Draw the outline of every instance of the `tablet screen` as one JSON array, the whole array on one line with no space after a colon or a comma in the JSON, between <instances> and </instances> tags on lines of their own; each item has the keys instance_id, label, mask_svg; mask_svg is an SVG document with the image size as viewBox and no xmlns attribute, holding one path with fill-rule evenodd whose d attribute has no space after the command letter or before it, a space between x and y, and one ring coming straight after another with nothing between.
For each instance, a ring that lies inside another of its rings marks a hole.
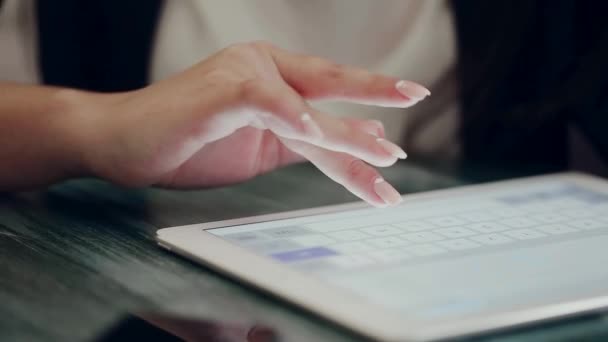
<instances>
[{"instance_id":1,"label":"tablet screen","mask_svg":"<svg viewBox=\"0 0 608 342\"><path fill-rule=\"evenodd\" d=\"M363 209L346 212L221 228L209 229L208 232L250 251L349 291L373 303L396 310L412 319L434 321L468 315L475 316L547 303L578 299L582 294L591 295L605 290L608 276L603 270L608 261L608 194L604 191L588 188L574 183L551 180L523 186L513 186L499 191L469 193L462 195L411 202L406 201L398 207L385 209Z\"/></svg>"}]
</instances>

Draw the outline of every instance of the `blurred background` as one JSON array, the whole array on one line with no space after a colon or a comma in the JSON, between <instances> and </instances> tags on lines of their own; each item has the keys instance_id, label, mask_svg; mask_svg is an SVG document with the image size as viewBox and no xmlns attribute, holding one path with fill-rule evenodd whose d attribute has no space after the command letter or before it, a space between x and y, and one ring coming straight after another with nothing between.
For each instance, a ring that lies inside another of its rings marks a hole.
<instances>
[{"instance_id":1,"label":"blurred background","mask_svg":"<svg viewBox=\"0 0 608 342\"><path fill-rule=\"evenodd\" d=\"M388 137L404 146L411 156L445 162L473 161L509 168L525 165L540 171L579 169L605 175L608 143L604 133L607 127L608 33L604 19L608 6L605 2L564 0L547 1L415 0L307 0L222 0L148 1L3 0L0 11L0 80L50 84L99 91L120 91L139 88L183 70L233 43L264 40L289 50L323 57L421 83L431 89L433 95L419 105L407 110L329 103L315 104L321 109L334 115L378 119L385 123Z\"/></svg>"}]
</instances>

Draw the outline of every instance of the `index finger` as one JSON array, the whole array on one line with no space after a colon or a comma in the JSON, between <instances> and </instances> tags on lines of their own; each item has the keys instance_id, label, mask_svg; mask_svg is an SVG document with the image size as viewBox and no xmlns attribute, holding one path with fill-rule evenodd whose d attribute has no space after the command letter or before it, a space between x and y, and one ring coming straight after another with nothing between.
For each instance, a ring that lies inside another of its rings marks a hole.
<instances>
[{"instance_id":1,"label":"index finger","mask_svg":"<svg viewBox=\"0 0 608 342\"><path fill-rule=\"evenodd\" d=\"M358 67L337 64L322 58L293 53L277 48L273 48L272 53L280 73L285 81L303 97L309 100L337 100L370 105L405 108L413 105L430 95L430 90L414 82L374 73Z\"/></svg>"}]
</instances>

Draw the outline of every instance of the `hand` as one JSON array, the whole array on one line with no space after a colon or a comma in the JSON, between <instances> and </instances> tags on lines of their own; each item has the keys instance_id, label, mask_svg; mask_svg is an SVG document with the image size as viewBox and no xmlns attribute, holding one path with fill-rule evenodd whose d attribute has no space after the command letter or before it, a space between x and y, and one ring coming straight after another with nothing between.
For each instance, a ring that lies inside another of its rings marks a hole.
<instances>
[{"instance_id":1,"label":"hand","mask_svg":"<svg viewBox=\"0 0 608 342\"><path fill-rule=\"evenodd\" d=\"M81 119L85 121L81 136L86 149L83 153L85 166L92 174L128 186L158 185L166 187L183 188L224 185L247 180L257 175L303 159L308 159L331 178L373 205L384 206L400 202L400 196L369 164L382 167L389 166L407 155L396 145L383 139L383 126L377 121L341 120L320 112L309 105L310 100L332 99L380 106L409 107L429 94L428 90L417 84L371 73L360 69L335 64L319 58L294 54L265 43L247 43L227 48L185 71L137 91L108 95L90 94L86 104L89 111Z\"/></svg>"}]
</instances>

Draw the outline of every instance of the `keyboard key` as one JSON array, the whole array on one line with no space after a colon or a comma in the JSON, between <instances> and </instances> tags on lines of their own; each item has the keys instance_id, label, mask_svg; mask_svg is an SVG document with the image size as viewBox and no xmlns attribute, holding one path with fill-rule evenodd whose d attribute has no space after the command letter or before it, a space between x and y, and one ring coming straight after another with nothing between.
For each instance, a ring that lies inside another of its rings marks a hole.
<instances>
[{"instance_id":1,"label":"keyboard key","mask_svg":"<svg viewBox=\"0 0 608 342\"><path fill-rule=\"evenodd\" d=\"M438 229L434 231L434 232L444 236L448 238L458 238L470 236L475 234L475 232L469 229L462 227L451 227L449 228Z\"/></svg>"},{"instance_id":2,"label":"keyboard key","mask_svg":"<svg viewBox=\"0 0 608 342\"><path fill-rule=\"evenodd\" d=\"M472 222L474 222L491 221L497 219L497 218L498 217L493 214L488 212L478 211L473 211L475 212L470 212L457 215L459 217L463 219Z\"/></svg>"},{"instance_id":3,"label":"keyboard key","mask_svg":"<svg viewBox=\"0 0 608 342\"><path fill-rule=\"evenodd\" d=\"M455 217L444 217L430 218L425 221L427 221L437 226L442 227L447 227L464 225L464 224L468 223L468 221L462 218L457 217L453 216Z\"/></svg>"},{"instance_id":4,"label":"keyboard key","mask_svg":"<svg viewBox=\"0 0 608 342\"><path fill-rule=\"evenodd\" d=\"M366 242L375 247L380 249L391 248L406 246L411 244L411 242L394 236L384 237L366 240Z\"/></svg>"},{"instance_id":5,"label":"keyboard key","mask_svg":"<svg viewBox=\"0 0 608 342\"><path fill-rule=\"evenodd\" d=\"M525 228L534 226L538 224L538 222L530 218L526 217L513 217L515 218L504 219L506 220L501 220L500 223L510 227L513 228Z\"/></svg>"},{"instance_id":6,"label":"keyboard key","mask_svg":"<svg viewBox=\"0 0 608 342\"><path fill-rule=\"evenodd\" d=\"M481 223L476 223L467 225L467 227L480 233L493 233L502 231L507 230L510 228L502 224L495 222L483 222Z\"/></svg>"},{"instance_id":7,"label":"keyboard key","mask_svg":"<svg viewBox=\"0 0 608 342\"><path fill-rule=\"evenodd\" d=\"M578 232L578 230L564 224L554 224L550 225L547 225L534 228L545 233L550 234L556 235L563 234Z\"/></svg>"},{"instance_id":8,"label":"keyboard key","mask_svg":"<svg viewBox=\"0 0 608 342\"><path fill-rule=\"evenodd\" d=\"M411 258L411 255L404 251L400 249L386 249L384 250L375 251L367 254L371 258L381 262L392 262L405 260Z\"/></svg>"},{"instance_id":9,"label":"keyboard key","mask_svg":"<svg viewBox=\"0 0 608 342\"><path fill-rule=\"evenodd\" d=\"M393 220L389 215L377 213L349 218L317 222L304 224L303 226L320 233L326 233L370 226L384 224Z\"/></svg>"},{"instance_id":10,"label":"keyboard key","mask_svg":"<svg viewBox=\"0 0 608 342\"><path fill-rule=\"evenodd\" d=\"M288 227L271 228L263 230L263 233L276 238L284 238L303 235L313 233L310 230L303 227L295 226L290 226Z\"/></svg>"},{"instance_id":11,"label":"keyboard key","mask_svg":"<svg viewBox=\"0 0 608 342\"><path fill-rule=\"evenodd\" d=\"M553 223L565 221L567 218L566 216L553 212L545 212L547 213L542 213L531 215L531 218L537 221L544 223Z\"/></svg>"},{"instance_id":12,"label":"keyboard key","mask_svg":"<svg viewBox=\"0 0 608 342\"><path fill-rule=\"evenodd\" d=\"M289 240L285 239L274 239L270 240L266 240L247 245L247 247L264 254L268 254L277 253L282 251L295 250L299 249L303 246L296 244Z\"/></svg>"},{"instance_id":13,"label":"keyboard key","mask_svg":"<svg viewBox=\"0 0 608 342\"><path fill-rule=\"evenodd\" d=\"M535 239L543 237L547 235L540 232L530 229L516 229L518 230L513 230L504 232L503 234L516 239L523 240Z\"/></svg>"},{"instance_id":14,"label":"keyboard key","mask_svg":"<svg viewBox=\"0 0 608 342\"><path fill-rule=\"evenodd\" d=\"M392 223L393 226L400 228L406 231L412 232L416 232L434 229L438 227L434 225L427 222L415 221L405 221L407 222L402 222Z\"/></svg>"},{"instance_id":15,"label":"keyboard key","mask_svg":"<svg viewBox=\"0 0 608 342\"><path fill-rule=\"evenodd\" d=\"M587 219L583 219L567 222L567 224L573 227L583 230L592 230L597 229L608 228L608 223L592 218L585 218Z\"/></svg>"},{"instance_id":16,"label":"keyboard key","mask_svg":"<svg viewBox=\"0 0 608 342\"><path fill-rule=\"evenodd\" d=\"M321 222L317 223L313 223L302 225L306 228L318 233L328 233L348 229L348 227L340 226L342 225L337 225L331 222Z\"/></svg>"},{"instance_id":17,"label":"keyboard key","mask_svg":"<svg viewBox=\"0 0 608 342\"><path fill-rule=\"evenodd\" d=\"M328 260L331 262L331 263L340 267L349 269L363 266L367 266L373 264L374 262L372 259L366 256L358 255L338 255L340 256L335 256Z\"/></svg>"},{"instance_id":18,"label":"keyboard key","mask_svg":"<svg viewBox=\"0 0 608 342\"><path fill-rule=\"evenodd\" d=\"M334 272L336 267L327 260L331 258L319 258L315 259L307 260L290 265L300 271L307 273L330 272Z\"/></svg>"},{"instance_id":19,"label":"keyboard key","mask_svg":"<svg viewBox=\"0 0 608 342\"><path fill-rule=\"evenodd\" d=\"M328 246L330 248L344 254L356 254L369 251L375 249L371 245L365 242L356 241L352 242L341 243Z\"/></svg>"},{"instance_id":20,"label":"keyboard key","mask_svg":"<svg viewBox=\"0 0 608 342\"><path fill-rule=\"evenodd\" d=\"M519 209L516 209L505 207L501 208L495 209L489 211L489 213L501 218L508 218L518 216L525 214L525 212Z\"/></svg>"},{"instance_id":21,"label":"keyboard key","mask_svg":"<svg viewBox=\"0 0 608 342\"><path fill-rule=\"evenodd\" d=\"M408 241L415 243L431 242L440 240L444 239L442 236L431 232L418 232L416 233L412 233L400 235L399 237Z\"/></svg>"},{"instance_id":22,"label":"keyboard key","mask_svg":"<svg viewBox=\"0 0 608 342\"><path fill-rule=\"evenodd\" d=\"M271 256L275 259L282 262L293 262L312 259L326 257L336 255L336 252L330 249L323 247L314 247L314 248L295 250L279 253L272 254Z\"/></svg>"},{"instance_id":23,"label":"keyboard key","mask_svg":"<svg viewBox=\"0 0 608 342\"><path fill-rule=\"evenodd\" d=\"M369 237L369 235L359 231L353 230L345 230L347 231L343 231L331 233L327 234L328 237L341 241L352 241L364 239Z\"/></svg>"},{"instance_id":24,"label":"keyboard key","mask_svg":"<svg viewBox=\"0 0 608 342\"><path fill-rule=\"evenodd\" d=\"M464 250L476 248L481 246L481 245L472 241L465 239L452 239L454 240L449 240L441 241L437 242L437 245L439 245L448 249L453 250Z\"/></svg>"},{"instance_id":25,"label":"keyboard key","mask_svg":"<svg viewBox=\"0 0 608 342\"><path fill-rule=\"evenodd\" d=\"M309 235L305 235L293 237L292 236L289 240L299 245L306 247L318 246L322 246L330 244L337 241L327 236L320 234L311 234Z\"/></svg>"},{"instance_id":26,"label":"keyboard key","mask_svg":"<svg viewBox=\"0 0 608 342\"><path fill-rule=\"evenodd\" d=\"M257 232L244 232L242 233L237 233L229 234L222 236L222 237L241 244L254 243L267 240L270 238L264 234Z\"/></svg>"},{"instance_id":27,"label":"keyboard key","mask_svg":"<svg viewBox=\"0 0 608 342\"><path fill-rule=\"evenodd\" d=\"M513 241L512 239L500 234L494 233L492 234L486 234L470 237L470 239L482 244L489 245L496 245L508 243Z\"/></svg>"},{"instance_id":28,"label":"keyboard key","mask_svg":"<svg viewBox=\"0 0 608 342\"><path fill-rule=\"evenodd\" d=\"M413 254L417 256L428 256L441 254L447 252L447 250L441 247L435 245L429 244L422 244L418 245L414 245L406 248L405 250L409 253Z\"/></svg>"},{"instance_id":29,"label":"keyboard key","mask_svg":"<svg viewBox=\"0 0 608 342\"><path fill-rule=\"evenodd\" d=\"M361 231L370 235L379 236L385 236L394 235L402 233L402 232L403 231L398 228L386 225L381 225L383 226L375 226L358 229Z\"/></svg>"}]
</instances>

